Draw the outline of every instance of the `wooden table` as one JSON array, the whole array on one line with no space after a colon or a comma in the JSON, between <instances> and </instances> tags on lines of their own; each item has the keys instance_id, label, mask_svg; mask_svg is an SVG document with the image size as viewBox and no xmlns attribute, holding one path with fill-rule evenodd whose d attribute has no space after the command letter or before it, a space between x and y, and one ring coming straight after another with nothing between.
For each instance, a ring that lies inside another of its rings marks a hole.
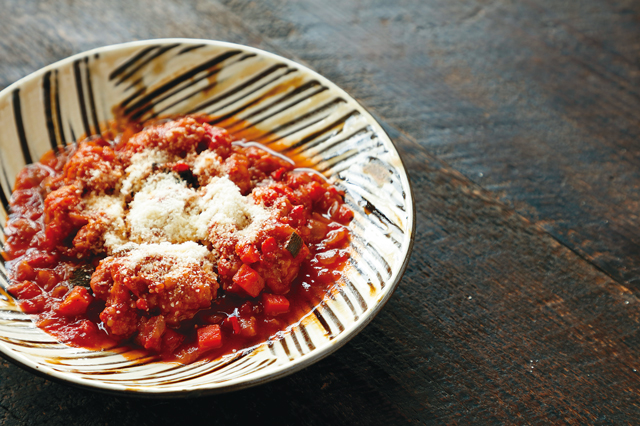
<instances>
[{"instance_id":1,"label":"wooden table","mask_svg":"<svg viewBox=\"0 0 640 426\"><path fill-rule=\"evenodd\" d=\"M0 88L50 63L89 48L132 40L163 37L189 37L225 40L263 48L309 65L348 91L376 115L395 142L407 166L417 201L417 228L415 246L407 272L387 307L365 330L335 354L295 375L249 390L192 400L139 400L84 391L38 378L4 361L0 362L0 423L7 425L78 425L239 424L381 424L637 424L640 407L639 347L640 281L640 3L636 1L477 0L351 1L340 0L98 1L84 0L51 2L3 0L0 15Z\"/></svg>"}]
</instances>

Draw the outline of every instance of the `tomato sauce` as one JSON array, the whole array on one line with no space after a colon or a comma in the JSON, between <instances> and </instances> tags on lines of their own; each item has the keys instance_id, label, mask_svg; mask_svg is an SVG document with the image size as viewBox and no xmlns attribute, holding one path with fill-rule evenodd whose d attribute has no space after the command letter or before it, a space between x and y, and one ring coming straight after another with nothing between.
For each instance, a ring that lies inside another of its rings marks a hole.
<instances>
[{"instance_id":1,"label":"tomato sauce","mask_svg":"<svg viewBox=\"0 0 640 426\"><path fill-rule=\"evenodd\" d=\"M295 166L294 162L254 143L233 140L224 129L209 125L207 116L197 115L124 126L43 156L40 162L26 166L17 176L6 228L6 251L2 253L12 282L8 290L17 299L22 311L34 315L38 326L67 344L99 350L121 345L140 347L167 360L187 363L253 347L270 339L309 312L336 282L347 259L348 225L354 215L343 201L343 194L317 174ZM235 185L229 195L235 202L231 207L217 206L228 202L216 196L231 183Z\"/></svg>"}]
</instances>

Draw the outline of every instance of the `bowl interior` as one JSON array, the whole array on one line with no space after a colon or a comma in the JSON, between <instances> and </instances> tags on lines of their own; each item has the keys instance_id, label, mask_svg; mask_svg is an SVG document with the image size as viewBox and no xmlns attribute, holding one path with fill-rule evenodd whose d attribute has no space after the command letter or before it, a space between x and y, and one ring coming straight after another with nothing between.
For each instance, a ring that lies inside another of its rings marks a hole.
<instances>
[{"instance_id":1,"label":"bowl interior","mask_svg":"<svg viewBox=\"0 0 640 426\"><path fill-rule=\"evenodd\" d=\"M6 292L7 282L5 266L0 263L0 354L22 366L51 378L102 391L143 395L177 396L219 392L249 386L289 374L331 353L365 326L389 298L406 267L414 230L413 200L405 169L392 143L376 121L359 104L334 84L302 65L264 51L227 43L198 40L169 39L130 43L97 49L68 58L34 73L0 92L0 223L5 224L14 178L24 165L39 159L47 150L72 143L80 137L99 133L104 123L116 117L144 120L158 116L203 112L216 117L213 124L227 128L235 138L260 142L272 149L303 160L346 193L346 202L354 211L349 261L342 278L321 301L297 324L252 351L233 354L211 362L199 362L188 365L159 362L144 353L123 348L99 352L63 345L36 327Z\"/></svg>"}]
</instances>

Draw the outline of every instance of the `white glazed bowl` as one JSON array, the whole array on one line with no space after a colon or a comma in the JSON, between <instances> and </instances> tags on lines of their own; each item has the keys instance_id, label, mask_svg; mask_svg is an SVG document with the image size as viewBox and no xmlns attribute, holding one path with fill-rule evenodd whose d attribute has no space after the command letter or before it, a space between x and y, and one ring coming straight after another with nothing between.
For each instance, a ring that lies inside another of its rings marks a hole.
<instances>
[{"instance_id":1,"label":"white glazed bowl","mask_svg":"<svg viewBox=\"0 0 640 426\"><path fill-rule=\"evenodd\" d=\"M8 286L4 266L0 262L0 354L24 368L51 379L106 392L144 396L192 396L233 390L262 383L295 372L335 351L367 325L393 293L407 265L415 228L413 199L406 172L392 142L369 113L343 90L308 68L274 54L244 46L207 40L163 39L109 46L82 53L41 69L0 92L0 223L5 224L8 201L16 175L25 164L36 160L53 147L71 143L83 134L90 135L116 113L140 119L163 115L205 112L220 118L219 124L237 137L260 141L275 150L302 156L346 194L346 201L356 214L351 226L350 260L343 277L321 303L296 324L250 353L238 353L213 361L185 365L156 361L142 353L122 348L100 352L66 346L36 327L4 290Z\"/></svg>"}]
</instances>

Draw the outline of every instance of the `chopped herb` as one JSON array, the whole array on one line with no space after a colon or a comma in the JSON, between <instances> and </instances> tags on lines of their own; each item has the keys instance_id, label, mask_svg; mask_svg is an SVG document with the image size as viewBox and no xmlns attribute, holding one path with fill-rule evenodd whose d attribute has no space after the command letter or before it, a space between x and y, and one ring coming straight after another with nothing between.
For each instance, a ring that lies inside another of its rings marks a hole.
<instances>
[{"instance_id":1,"label":"chopped herb","mask_svg":"<svg viewBox=\"0 0 640 426\"><path fill-rule=\"evenodd\" d=\"M90 286L91 277L95 269L90 265L82 265L75 269L69 281L73 286L79 286L89 288Z\"/></svg>"},{"instance_id":2,"label":"chopped herb","mask_svg":"<svg viewBox=\"0 0 640 426\"><path fill-rule=\"evenodd\" d=\"M297 233L293 232L287 244L286 249L291 253L294 258L297 256L301 249L303 245L304 244L302 239Z\"/></svg>"}]
</instances>

